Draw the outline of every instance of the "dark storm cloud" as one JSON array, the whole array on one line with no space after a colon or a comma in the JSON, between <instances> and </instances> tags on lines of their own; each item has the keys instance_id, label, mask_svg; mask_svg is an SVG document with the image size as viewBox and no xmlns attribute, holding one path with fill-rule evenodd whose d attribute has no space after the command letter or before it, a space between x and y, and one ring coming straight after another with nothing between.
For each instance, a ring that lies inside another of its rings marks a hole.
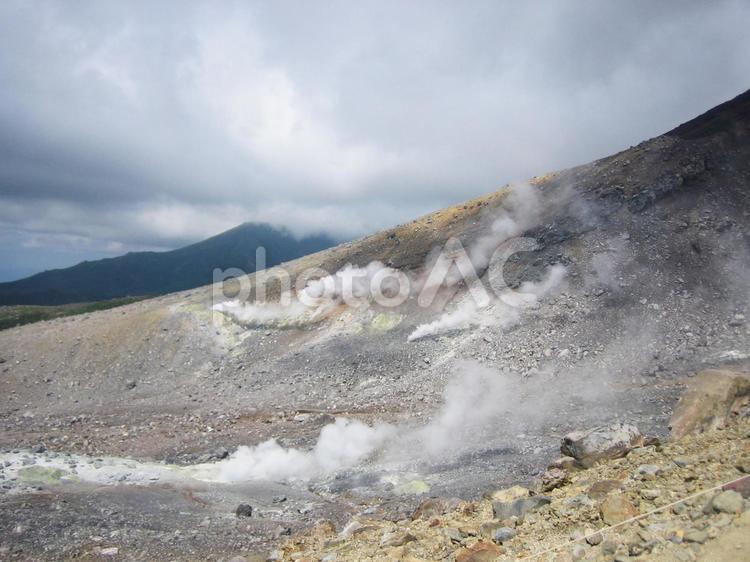
<instances>
[{"instance_id":1,"label":"dark storm cloud","mask_svg":"<svg viewBox=\"0 0 750 562\"><path fill-rule=\"evenodd\" d=\"M0 221L7 242L0 260L14 260L25 242L36 254L90 251L93 256L139 247L167 247L213 234L245 220L264 220L303 233L323 229L341 236L358 235L488 191L504 183L603 156L660 133L749 87L750 49L746 38L749 4L740 1L591 3L557 2L407 2L272 3L224 2L6 2L0 4Z\"/></svg>"}]
</instances>

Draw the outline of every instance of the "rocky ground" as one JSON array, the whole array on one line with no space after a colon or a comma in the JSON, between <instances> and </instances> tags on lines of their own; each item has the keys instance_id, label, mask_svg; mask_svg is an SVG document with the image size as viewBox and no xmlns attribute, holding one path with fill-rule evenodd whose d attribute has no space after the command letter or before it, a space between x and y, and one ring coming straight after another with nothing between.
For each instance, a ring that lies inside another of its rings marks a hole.
<instances>
[{"instance_id":1,"label":"rocky ground","mask_svg":"<svg viewBox=\"0 0 750 562\"><path fill-rule=\"evenodd\" d=\"M483 562L521 560L555 561L596 560L623 562L634 560L685 561L750 560L750 425L750 377L743 375L742 390L727 391L722 372L700 374L700 386L689 390L686 402L691 400L691 391L701 393L701 401L680 406L672 423L687 434L666 443L645 439L633 426L621 425L571 435L563 441L563 451L577 456L556 459L530 489L520 486L494 491L479 501L433 498L423 501L410 517L396 521L364 516L353 518L340 530L327 521L292 539L270 555L269 559L302 561L371 560Z\"/></svg>"},{"instance_id":2,"label":"rocky ground","mask_svg":"<svg viewBox=\"0 0 750 562\"><path fill-rule=\"evenodd\" d=\"M242 321L211 308L232 298L240 282L259 283L255 276L85 315L57 319L0 332L0 460L10 463L0 484L0 558L55 559L99 555L101 549L116 548L124 559L216 559L267 551L283 536L324 518L342 526L353 516L375 510L395 521L412 511L425 494L477 500L493 489L539 476L558 453L560 440L567 432L618 422L634 423L642 432L663 438L677 398L694 373L713 366L745 367L750 357L750 270L750 134L748 93L679 128L594 163L532 179L531 184L542 205L539 217L513 216L525 237L537 240L537 248L515 254L501 269L510 288L541 280L553 265L565 267L565 280L531 304L511 311L497 300L464 322L411 341L415 330L459 310L468 290L465 284L446 289L432 306L419 306L415 295L395 310L371 302L331 308L323 317L301 321ZM440 427L441 417L463 395L463 417L472 419L431 452L412 440L395 454L386 442L386 453L310 478L218 482L190 472L196 464L220 463L241 447L274 438L288 451L309 451L335 417L355 418L371 426L393 424L401 435L419 435L419 428ZM333 274L348 263L365 266L375 260L419 278L434 252L454 237L467 248L477 248L499 216L506 216L511 187L282 266L293 279L313 265ZM477 373L503 383L494 395L477 391ZM241 502L256 508L250 518L235 515ZM50 473L19 470L36 466L65 471ZM491 275L480 267L481 281L489 287ZM475 417L492 402L492 416ZM271 283L268 299L278 299L278 289Z\"/></svg>"}]
</instances>

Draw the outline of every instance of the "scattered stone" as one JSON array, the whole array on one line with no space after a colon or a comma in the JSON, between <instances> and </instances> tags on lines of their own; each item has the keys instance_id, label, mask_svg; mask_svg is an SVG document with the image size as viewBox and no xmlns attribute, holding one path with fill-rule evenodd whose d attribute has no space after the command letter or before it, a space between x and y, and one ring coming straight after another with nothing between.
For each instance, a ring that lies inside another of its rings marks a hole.
<instances>
[{"instance_id":1,"label":"scattered stone","mask_svg":"<svg viewBox=\"0 0 750 562\"><path fill-rule=\"evenodd\" d=\"M421 502L412 515L412 520L423 519L431 519L435 517L439 517L457 508L461 500L455 499L431 498Z\"/></svg>"},{"instance_id":2,"label":"scattered stone","mask_svg":"<svg viewBox=\"0 0 750 562\"><path fill-rule=\"evenodd\" d=\"M290 536L292 533L292 528L280 525L274 529L272 533L273 537L277 539L283 536Z\"/></svg>"},{"instance_id":3,"label":"scattered stone","mask_svg":"<svg viewBox=\"0 0 750 562\"><path fill-rule=\"evenodd\" d=\"M297 512L302 515L304 515L308 514L312 512L314 508L314 504L310 503L308 503L301 506L297 509Z\"/></svg>"},{"instance_id":4,"label":"scattered stone","mask_svg":"<svg viewBox=\"0 0 750 562\"><path fill-rule=\"evenodd\" d=\"M494 501L509 502L522 498L528 497L530 493L529 489L521 486L513 486L513 487L492 492L488 498Z\"/></svg>"},{"instance_id":5,"label":"scattered stone","mask_svg":"<svg viewBox=\"0 0 750 562\"><path fill-rule=\"evenodd\" d=\"M497 543L501 544L511 539L516 536L517 532L513 529L509 527L500 527L495 529L492 539Z\"/></svg>"},{"instance_id":6,"label":"scattered stone","mask_svg":"<svg viewBox=\"0 0 750 562\"><path fill-rule=\"evenodd\" d=\"M480 541L470 547L462 549L456 554L455 562L495 562L498 556L504 552L503 548L493 543L484 541Z\"/></svg>"},{"instance_id":7,"label":"scattered stone","mask_svg":"<svg viewBox=\"0 0 750 562\"><path fill-rule=\"evenodd\" d=\"M480 527L480 535L487 538L492 539L493 536L496 530L504 526L503 522L495 521L490 521L488 522L484 522Z\"/></svg>"},{"instance_id":8,"label":"scattered stone","mask_svg":"<svg viewBox=\"0 0 750 562\"><path fill-rule=\"evenodd\" d=\"M236 517L252 517L253 509L251 505L242 503L244 504L239 504L235 511Z\"/></svg>"},{"instance_id":9,"label":"scattered stone","mask_svg":"<svg viewBox=\"0 0 750 562\"><path fill-rule=\"evenodd\" d=\"M740 313L736 314L735 314L729 322L729 326L736 327L744 325L745 321L745 315Z\"/></svg>"},{"instance_id":10,"label":"scattered stone","mask_svg":"<svg viewBox=\"0 0 750 562\"><path fill-rule=\"evenodd\" d=\"M137 385L136 381L134 380L127 380L125 383L125 388L126 390L130 390L134 389Z\"/></svg>"},{"instance_id":11,"label":"scattered stone","mask_svg":"<svg viewBox=\"0 0 750 562\"><path fill-rule=\"evenodd\" d=\"M229 457L230 453L228 449L224 447L221 447L217 449L211 454L213 460L221 460L225 459Z\"/></svg>"},{"instance_id":12,"label":"scattered stone","mask_svg":"<svg viewBox=\"0 0 750 562\"><path fill-rule=\"evenodd\" d=\"M553 468L545 471L540 478L540 487L542 491L547 492L564 485L569 481L569 477L567 471L557 468Z\"/></svg>"},{"instance_id":13,"label":"scattered stone","mask_svg":"<svg viewBox=\"0 0 750 562\"><path fill-rule=\"evenodd\" d=\"M576 459L572 457L568 456L563 456L556 459L548 465L548 469L559 469L567 471L575 470L576 466Z\"/></svg>"},{"instance_id":14,"label":"scattered stone","mask_svg":"<svg viewBox=\"0 0 750 562\"><path fill-rule=\"evenodd\" d=\"M692 460L686 457L676 457L672 459L673 463L680 468L685 468L690 465L692 464Z\"/></svg>"},{"instance_id":15,"label":"scattered stone","mask_svg":"<svg viewBox=\"0 0 750 562\"><path fill-rule=\"evenodd\" d=\"M698 530L690 530L685 533L683 537L685 542L696 543L701 544L705 543L708 539L708 534L706 531Z\"/></svg>"},{"instance_id":16,"label":"scattered stone","mask_svg":"<svg viewBox=\"0 0 750 562\"><path fill-rule=\"evenodd\" d=\"M583 559L587 553L586 547L582 544L577 544L569 551L572 557L575 561Z\"/></svg>"},{"instance_id":17,"label":"scattered stone","mask_svg":"<svg viewBox=\"0 0 750 562\"><path fill-rule=\"evenodd\" d=\"M343 537L349 537L354 535L358 531L364 527L361 522L356 519L352 519L344 526L340 534Z\"/></svg>"},{"instance_id":18,"label":"scattered stone","mask_svg":"<svg viewBox=\"0 0 750 562\"><path fill-rule=\"evenodd\" d=\"M674 556L681 562L694 562L695 558L694 554L689 550L677 549L673 551Z\"/></svg>"},{"instance_id":19,"label":"scattered stone","mask_svg":"<svg viewBox=\"0 0 750 562\"><path fill-rule=\"evenodd\" d=\"M636 427L630 424L622 424L618 423L607 426L597 427L587 431L578 431L567 434L563 439L561 446L561 452L565 455L575 458L582 466L587 467L593 466L596 462L605 459L619 458L625 456L632 448L643 445L644 437Z\"/></svg>"},{"instance_id":20,"label":"scattered stone","mask_svg":"<svg viewBox=\"0 0 750 562\"><path fill-rule=\"evenodd\" d=\"M658 465L652 464L645 464L638 467L635 472L635 476L643 480L653 480L661 473L661 469Z\"/></svg>"},{"instance_id":21,"label":"scattered stone","mask_svg":"<svg viewBox=\"0 0 750 562\"><path fill-rule=\"evenodd\" d=\"M99 551L102 556L109 557L117 556L119 553L119 548L117 547L105 547L107 548L103 548Z\"/></svg>"},{"instance_id":22,"label":"scattered stone","mask_svg":"<svg viewBox=\"0 0 750 562\"><path fill-rule=\"evenodd\" d=\"M609 525L620 523L638 515L638 510L626 496L622 494L615 494L609 496L604 499L600 506L600 514L604 522Z\"/></svg>"},{"instance_id":23,"label":"scattered stone","mask_svg":"<svg viewBox=\"0 0 750 562\"><path fill-rule=\"evenodd\" d=\"M443 529L444 535L452 542L457 543L461 543L464 537L460 530L452 527L448 527Z\"/></svg>"},{"instance_id":24,"label":"scattered stone","mask_svg":"<svg viewBox=\"0 0 750 562\"><path fill-rule=\"evenodd\" d=\"M380 544L381 547L397 547L417 540L415 536L407 532L387 532L381 537Z\"/></svg>"},{"instance_id":25,"label":"scattered stone","mask_svg":"<svg viewBox=\"0 0 750 562\"><path fill-rule=\"evenodd\" d=\"M604 554L611 555L617 551L618 545L615 541L611 539L606 539L601 544L601 549Z\"/></svg>"},{"instance_id":26,"label":"scattered stone","mask_svg":"<svg viewBox=\"0 0 750 562\"><path fill-rule=\"evenodd\" d=\"M656 499L661 496L661 491L657 489L642 489L640 493L641 497L647 500L652 501Z\"/></svg>"},{"instance_id":27,"label":"scattered stone","mask_svg":"<svg viewBox=\"0 0 750 562\"><path fill-rule=\"evenodd\" d=\"M578 494L578 495L564 499L563 504L568 507L580 508L583 507L592 507L596 505L596 501L586 494Z\"/></svg>"},{"instance_id":28,"label":"scattered stone","mask_svg":"<svg viewBox=\"0 0 750 562\"><path fill-rule=\"evenodd\" d=\"M743 511L744 501L741 494L732 490L727 490L718 494L712 499L711 503L713 510L720 513L735 514L741 513Z\"/></svg>"},{"instance_id":29,"label":"scattered stone","mask_svg":"<svg viewBox=\"0 0 750 562\"><path fill-rule=\"evenodd\" d=\"M718 516L716 520L712 523L714 527L721 528L727 527L732 524L732 517L725 513L723 513Z\"/></svg>"},{"instance_id":30,"label":"scattered stone","mask_svg":"<svg viewBox=\"0 0 750 562\"><path fill-rule=\"evenodd\" d=\"M588 532L586 534L586 541L589 545L594 546L601 544L603 540L603 535L599 532L594 533Z\"/></svg>"},{"instance_id":31,"label":"scattered stone","mask_svg":"<svg viewBox=\"0 0 750 562\"><path fill-rule=\"evenodd\" d=\"M510 502L497 501L492 503L493 515L497 520L504 520L514 516L519 518L528 513L533 512L550 503L551 503L551 498L544 496L531 496L533 497L523 498Z\"/></svg>"},{"instance_id":32,"label":"scattered stone","mask_svg":"<svg viewBox=\"0 0 750 562\"><path fill-rule=\"evenodd\" d=\"M618 480L609 479L599 481L590 486L587 491L587 495L594 499L598 500L604 498L612 492L621 490L623 487L622 481Z\"/></svg>"}]
</instances>

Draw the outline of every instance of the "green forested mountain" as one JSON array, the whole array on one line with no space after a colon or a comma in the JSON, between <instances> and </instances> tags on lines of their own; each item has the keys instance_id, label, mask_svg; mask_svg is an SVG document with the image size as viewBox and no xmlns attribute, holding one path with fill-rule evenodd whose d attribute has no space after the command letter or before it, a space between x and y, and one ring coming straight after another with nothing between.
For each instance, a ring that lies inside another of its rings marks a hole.
<instances>
[{"instance_id":1,"label":"green forested mountain","mask_svg":"<svg viewBox=\"0 0 750 562\"><path fill-rule=\"evenodd\" d=\"M17 281L0 283L0 305L23 304L52 305L103 300L127 296L163 294L204 285L211 283L214 268L236 267L248 272L255 271L256 250L260 245L266 249L266 266L268 267L335 245L335 240L322 235L296 239L290 232L264 224L246 223L211 238L176 250L163 252L133 252L119 257L83 262L68 268L45 271Z\"/></svg>"}]
</instances>

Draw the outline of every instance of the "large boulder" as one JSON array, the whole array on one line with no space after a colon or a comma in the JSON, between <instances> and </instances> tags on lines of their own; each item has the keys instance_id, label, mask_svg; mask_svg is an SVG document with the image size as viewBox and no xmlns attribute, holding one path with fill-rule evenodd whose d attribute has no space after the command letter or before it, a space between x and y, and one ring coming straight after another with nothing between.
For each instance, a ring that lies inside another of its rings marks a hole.
<instances>
[{"instance_id":1,"label":"large boulder","mask_svg":"<svg viewBox=\"0 0 750 562\"><path fill-rule=\"evenodd\" d=\"M598 427L585 431L577 431L569 433L562 439L561 452L565 455L575 458L578 463L585 467L593 466L599 460L624 457L632 448L642 446L644 442L644 437L634 425L617 423L612 425Z\"/></svg>"},{"instance_id":2,"label":"large boulder","mask_svg":"<svg viewBox=\"0 0 750 562\"><path fill-rule=\"evenodd\" d=\"M693 378L688 380L687 387L675 408L670 423L671 435L673 439L678 439L690 433L707 431L723 425L735 410L750 397L750 374L728 370L710 369L699 373Z\"/></svg>"}]
</instances>

